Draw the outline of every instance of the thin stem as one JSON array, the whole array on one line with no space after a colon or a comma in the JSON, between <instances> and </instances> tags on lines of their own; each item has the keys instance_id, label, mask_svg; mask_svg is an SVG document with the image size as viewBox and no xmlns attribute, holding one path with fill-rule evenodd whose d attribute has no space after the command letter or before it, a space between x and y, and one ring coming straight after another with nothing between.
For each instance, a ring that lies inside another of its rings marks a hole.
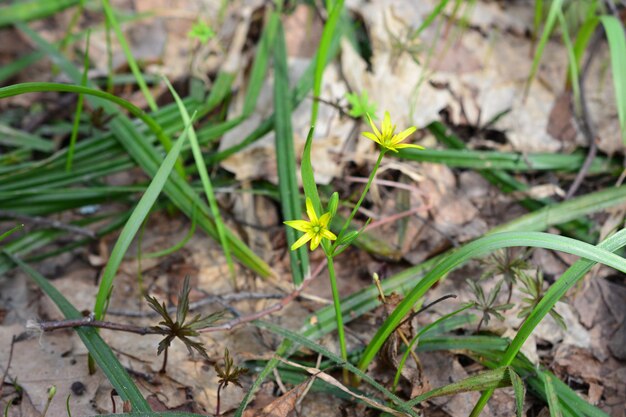
<instances>
[{"instance_id":1,"label":"thin stem","mask_svg":"<svg viewBox=\"0 0 626 417\"><path fill-rule=\"evenodd\" d=\"M166 369L168 357L168 350L167 346L164 350L164 352L163 363L161 368L159 371L160 374L162 374L166 373Z\"/></svg>"},{"instance_id":2,"label":"thin stem","mask_svg":"<svg viewBox=\"0 0 626 417\"><path fill-rule=\"evenodd\" d=\"M221 383L218 384L217 393L217 397L216 414L214 415L219 416L220 414L220 410L221 396L220 398L221 391L223 384Z\"/></svg>"},{"instance_id":3,"label":"thin stem","mask_svg":"<svg viewBox=\"0 0 626 417\"><path fill-rule=\"evenodd\" d=\"M341 356L343 360L347 361L347 352L341 307L339 294L336 281L334 265L332 256L327 256L327 267L329 274L334 306L341 353ZM349 384L349 379L348 372L346 368L343 368L343 376L344 384Z\"/></svg>"},{"instance_id":4,"label":"thin stem","mask_svg":"<svg viewBox=\"0 0 626 417\"><path fill-rule=\"evenodd\" d=\"M385 154L386 150L381 150L381 151L373 169L369 177L365 187L358 201L354 207L350 215L347 219L338 235L338 236L331 248L331 253L334 253L335 250L352 221L354 217L361 205L375 177L377 171Z\"/></svg>"}]
</instances>

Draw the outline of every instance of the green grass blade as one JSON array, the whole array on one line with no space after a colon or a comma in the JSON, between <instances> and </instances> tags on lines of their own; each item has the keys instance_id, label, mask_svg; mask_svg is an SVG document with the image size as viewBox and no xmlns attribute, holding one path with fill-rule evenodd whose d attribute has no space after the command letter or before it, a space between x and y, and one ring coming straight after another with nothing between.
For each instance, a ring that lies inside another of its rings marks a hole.
<instances>
[{"instance_id":1,"label":"green grass blade","mask_svg":"<svg viewBox=\"0 0 626 417\"><path fill-rule=\"evenodd\" d=\"M536 232L509 232L489 235L476 240L464 246L446 258L428 273L406 296L385 321L367 347L359 364L359 369L366 369L389 336L406 316L415 304L426 292L433 285L453 269L469 259L490 253L495 250L507 247L522 246L539 247L561 251L606 264L621 271L626 271L626 260L604 249L566 237Z\"/></svg>"},{"instance_id":2,"label":"green grass blade","mask_svg":"<svg viewBox=\"0 0 626 417\"><path fill-rule=\"evenodd\" d=\"M516 417L523 417L524 409L523 407L524 403L525 391L525 387L523 382L519 375L512 369L514 368L508 367L510 379L514 390L515 401L516 405Z\"/></svg>"},{"instance_id":3,"label":"green grass blade","mask_svg":"<svg viewBox=\"0 0 626 417\"><path fill-rule=\"evenodd\" d=\"M189 131L189 138L191 145L193 155L209 206L212 212L220 243L222 247L230 273L231 280L235 283L235 269L231 255L230 245L226 236L226 227L221 216L218 203L213 190L213 186L209 177L208 173L191 119L181 99L168 80L164 79L179 108L183 121L190 126Z\"/></svg>"},{"instance_id":4,"label":"green grass blade","mask_svg":"<svg viewBox=\"0 0 626 417\"><path fill-rule=\"evenodd\" d=\"M503 170L519 172L534 171L552 171L575 172L579 170L584 162L586 155L582 153L566 154L543 153L522 155L514 153L487 151L479 151L464 149L427 149L423 150L403 149L391 156L421 162L441 163L451 167L468 168L479 170ZM620 166L615 162L597 156L592 162L589 173L593 174L619 172Z\"/></svg>"},{"instance_id":5,"label":"green grass blade","mask_svg":"<svg viewBox=\"0 0 626 417\"><path fill-rule=\"evenodd\" d=\"M437 5L429 14L424 20L418 28L411 34L410 39L417 39L423 31L431 25L435 20L438 17L442 14L444 8L446 7L449 0L441 0Z\"/></svg>"},{"instance_id":6,"label":"green grass blade","mask_svg":"<svg viewBox=\"0 0 626 417\"><path fill-rule=\"evenodd\" d=\"M536 0L535 3L533 21L532 43L534 45L538 35L543 18L543 0Z\"/></svg>"},{"instance_id":7,"label":"green grass blade","mask_svg":"<svg viewBox=\"0 0 626 417\"><path fill-rule=\"evenodd\" d=\"M526 94L528 93L531 84L536 74L542 57L543 51L554 28L557 18L558 13L562 8L563 0L553 0L545 23L543 31L535 52L530 73L526 85Z\"/></svg>"},{"instance_id":8,"label":"green grass blade","mask_svg":"<svg viewBox=\"0 0 626 417\"><path fill-rule=\"evenodd\" d=\"M269 60L272 54L272 48L274 48L276 34L280 20L280 16L276 13L272 13L269 18L266 26L264 29L259 42L259 48L256 54L251 71L249 83L244 100L243 114L241 120L245 119L255 111L257 102L262 88L266 81L266 76Z\"/></svg>"},{"instance_id":9,"label":"green grass blade","mask_svg":"<svg viewBox=\"0 0 626 417\"><path fill-rule=\"evenodd\" d=\"M192 215L192 223L190 229L183 239L171 246L162 250L142 254L143 258L147 259L151 259L158 258L169 255L176 252L184 247L194 235L196 230L196 215Z\"/></svg>"},{"instance_id":10,"label":"green grass blade","mask_svg":"<svg viewBox=\"0 0 626 417\"><path fill-rule=\"evenodd\" d=\"M550 415L552 417L563 417L560 405L555 390L554 386L552 382L552 377L549 375L542 374L542 377L547 398Z\"/></svg>"},{"instance_id":11,"label":"green grass blade","mask_svg":"<svg viewBox=\"0 0 626 417\"><path fill-rule=\"evenodd\" d=\"M322 213L323 211L317 187L314 176L314 173L311 161L311 152L314 129L310 127L303 152L301 164L301 174L303 187L305 196L311 200L317 213Z\"/></svg>"},{"instance_id":12,"label":"green grass blade","mask_svg":"<svg viewBox=\"0 0 626 417\"><path fill-rule=\"evenodd\" d=\"M76 331L96 362L105 374L122 399L131 403L134 412L151 412L150 407L124 368L106 343L101 338L95 328L77 327ZM82 318L82 314L44 277L35 270L13 255L5 252L13 261L17 265L47 294L67 319L73 319Z\"/></svg>"},{"instance_id":13,"label":"green grass blade","mask_svg":"<svg viewBox=\"0 0 626 417\"><path fill-rule=\"evenodd\" d=\"M471 376L464 379L439 388L434 389L411 399L407 404L414 406L431 398L442 396L452 395L465 392L480 391L487 389L492 389L510 386L511 384L509 368L497 368L497 369L481 372L476 375Z\"/></svg>"},{"instance_id":14,"label":"green grass blade","mask_svg":"<svg viewBox=\"0 0 626 417\"><path fill-rule=\"evenodd\" d=\"M394 391L398 384L401 376L402 369L403 369L408 358L414 347L421 337L436 327L441 326L449 319L470 308L474 305L468 304L460 308L435 320L427 325L421 328L413 338L407 347L397 367L396 373L394 377L393 385Z\"/></svg>"},{"instance_id":15,"label":"green grass blade","mask_svg":"<svg viewBox=\"0 0 626 417\"><path fill-rule=\"evenodd\" d=\"M22 224L20 224L16 226L5 232L1 234L0 235L0 242L1 242L8 237L19 230L20 230L25 226Z\"/></svg>"},{"instance_id":16,"label":"green grass blade","mask_svg":"<svg viewBox=\"0 0 626 417\"><path fill-rule=\"evenodd\" d=\"M22 0L7 6L0 7L0 28L11 25L17 22L24 22L43 18L54 14L60 11L78 4L82 0L57 0L53 1L45 0L38 0L24 1Z\"/></svg>"},{"instance_id":17,"label":"green grass blade","mask_svg":"<svg viewBox=\"0 0 626 417\"><path fill-rule=\"evenodd\" d=\"M173 168L190 128L191 124L189 124L167 156L135 208L123 229L111 253L102 275L94 309L94 313L97 320L101 320L105 314L105 304L111 290L116 273L130 245L141 225L147 217L151 208L159 196Z\"/></svg>"},{"instance_id":18,"label":"green grass blade","mask_svg":"<svg viewBox=\"0 0 626 417\"><path fill-rule=\"evenodd\" d=\"M517 230L535 231L544 230L548 227L572 221L588 214L601 211L621 203L626 200L626 186L623 186L606 189L542 208L531 213L521 216L510 222L492 229L489 233L496 233Z\"/></svg>"},{"instance_id":19,"label":"green grass blade","mask_svg":"<svg viewBox=\"0 0 626 417\"><path fill-rule=\"evenodd\" d=\"M4 65L0 69L0 83L4 82L8 79L19 73L37 62L44 57L44 54L39 51L29 53L21 56Z\"/></svg>"},{"instance_id":20,"label":"green grass blade","mask_svg":"<svg viewBox=\"0 0 626 417\"><path fill-rule=\"evenodd\" d=\"M52 141L43 139L41 137L16 129L4 124L0 124L0 144L7 146L15 146L24 149L35 150L48 153L54 151L54 145Z\"/></svg>"},{"instance_id":21,"label":"green grass blade","mask_svg":"<svg viewBox=\"0 0 626 417\"><path fill-rule=\"evenodd\" d=\"M234 417L242 417L247 406L256 392L260 387L262 383L272 372L276 368L280 362L277 358L277 356L283 355L291 343L283 342L275 353L273 358L268 361L265 366L257 376L255 380L240 403L234 414Z\"/></svg>"},{"instance_id":22,"label":"green grass blade","mask_svg":"<svg viewBox=\"0 0 626 417\"><path fill-rule=\"evenodd\" d=\"M274 109L275 145L279 186L280 201L284 219L289 220L300 219L302 211L298 181L296 175L296 158L294 148L291 120L291 107L289 89L289 81L287 61L287 55L283 27L279 20L276 39L274 47ZM304 278L309 272L309 261L307 245L303 245L299 249L289 251L293 283L297 286L303 282ZM297 240L299 236L296 230L288 226L284 226L287 238L287 246L291 247Z\"/></svg>"},{"instance_id":23,"label":"green grass blade","mask_svg":"<svg viewBox=\"0 0 626 417\"><path fill-rule=\"evenodd\" d=\"M587 48L589 44L589 42L599 23L600 22L597 16L592 15L587 18L583 24L578 30L575 41L573 47L576 62L579 72L581 68L582 59Z\"/></svg>"},{"instance_id":24,"label":"green grass blade","mask_svg":"<svg viewBox=\"0 0 626 417\"><path fill-rule=\"evenodd\" d=\"M365 381L384 395L387 399L391 401L401 410L412 416L417 416L416 412L410 406L362 371L350 363L344 360L339 356L335 354L314 342L299 334L283 328L272 323L264 321L256 321L252 323L259 327L269 330L274 333L284 337L315 352L328 358L338 365L347 369Z\"/></svg>"},{"instance_id":25,"label":"green grass blade","mask_svg":"<svg viewBox=\"0 0 626 417\"><path fill-rule=\"evenodd\" d=\"M101 0L107 21L109 22L115 33L119 43L124 53L129 66L136 79L137 83L145 98L148 105L152 111L158 110L158 106L146 84L143 76L133 56L129 46L121 29L120 25L108 0Z\"/></svg>"},{"instance_id":26,"label":"green grass blade","mask_svg":"<svg viewBox=\"0 0 626 417\"><path fill-rule=\"evenodd\" d=\"M624 28L620 20L613 16L601 16L600 20L603 24L609 45L611 60L611 64L619 121L623 141L626 145L626 74L623 72L626 67L626 36L624 32Z\"/></svg>"},{"instance_id":27,"label":"green grass blade","mask_svg":"<svg viewBox=\"0 0 626 417\"><path fill-rule=\"evenodd\" d=\"M560 9L557 14L558 19L561 29L563 41L568 55L568 72L574 98L574 110L576 115L580 115L582 111L581 108L581 99L579 77L579 69L575 54L574 48L571 41L568 28L567 22L563 13Z\"/></svg>"},{"instance_id":28,"label":"green grass blade","mask_svg":"<svg viewBox=\"0 0 626 417\"><path fill-rule=\"evenodd\" d=\"M73 160L74 150L78 134L78 130L83 107L83 95L79 94L78 96L72 131L70 138L70 142L68 147L66 167L66 171L70 173ZM81 86L86 87L89 65L89 52L90 32L87 32L83 69L83 73L81 81Z\"/></svg>"},{"instance_id":29,"label":"green grass blade","mask_svg":"<svg viewBox=\"0 0 626 417\"><path fill-rule=\"evenodd\" d=\"M555 305L565 294L572 287L596 264L592 260L582 259L572 265L546 292L544 296L523 323L504 354L500 363L501 366L507 366L511 364L513 360L517 355L524 343L536 327ZM596 247L612 252L626 246L626 228L613 235L602 242ZM485 391L474 408L473 414L477 416L484 407L492 394L492 391Z\"/></svg>"},{"instance_id":30,"label":"green grass blade","mask_svg":"<svg viewBox=\"0 0 626 417\"><path fill-rule=\"evenodd\" d=\"M336 31L336 27L343 10L344 0L337 0L329 11L328 19L325 23L319 45L316 59L313 88L313 99L310 124L315 127L319 108L319 101L316 99L320 98L322 85L323 72L326 65L327 59L330 55L331 44L334 35Z\"/></svg>"}]
</instances>

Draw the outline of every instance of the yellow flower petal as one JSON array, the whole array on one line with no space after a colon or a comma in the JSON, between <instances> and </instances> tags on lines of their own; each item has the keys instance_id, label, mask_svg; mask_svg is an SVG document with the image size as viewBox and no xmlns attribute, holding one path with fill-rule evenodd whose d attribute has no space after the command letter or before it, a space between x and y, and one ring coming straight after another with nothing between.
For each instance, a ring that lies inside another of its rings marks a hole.
<instances>
[{"instance_id":1,"label":"yellow flower petal","mask_svg":"<svg viewBox=\"0 0 626 417\"><path fill-rule=\"evenodd\" d=\"M321 242L321 236L318 234L317 234L312 237L310 247L311 251L315 250L319 245Z\"/></svg>"},{"instance_id":2,"label":"yellow flower petal","mask_svg":"<svg viewBox=\"0 0 626 417\"><path fill-rule=\"evenodd\" d=\"M306 232L310 230L311 226L310 222L302 220L293 220L289 221L286 221L283 223L299 231Z\"/></svg>"},{"instance_id":3,"label":"yellow flower petal","mask_svg":"<svg viewBox=\"0 0 626 417\"><path fill-rule=\"evenodd\" d=\"M416 131L416 127L411 127L398 134L393 136L392 140L392 144L396 144L403 141L404 140L410 135Z\"/></svg>"},{"instance_id":4,"label":"yellow flower petal","mask_svg":"<svg viewBox=\"0 0 626 417\"><path fill-rule=\"evenodd\" d=\"M324 229L327 229L331 218L331 214L332 213L328 212L326 213L320 217L319 221L319 225Z\"/></svg>"},{"instance_id":5,"label":"yellow flower petal","mask_svg":"<svg viewBox=\"0 0 626 417\"><path fill-rule=\"evenodd\" d=\"M297 240L291 247L291 249L292 251L297 249L305 244L310 240L311 240L312 236L310 233L307 233Z\"/></svg>"},{"instance_id":6,"label":"yellow flower petal","mask_svg":"<svg viewBox=\"0 0 626 417\"><path fill-rule=\"evenodd\" d=\"M381 137L381 133L380 132L375 125L371 117L366 113L367 118L375 136L377 137ZM376 140L377 142L379 141L377 140Z\"/></svg>"},{"instance_id":7,"label":"yellow flower petal","mask_svg":"<svg viewBox=\"0 0 626 417\"><path fill-rule=\"evenodd\" d=\"M336 240L337 238L337 236L329 230L327 229L323 229L320 233L322 237L327 239L330 240Z\"/></svg>"},{"instance_id":8,"label":"yellow flower petal","mask_svg":"<svg viewBox=\"0 0 626 417\"><path fill-rule=\"evenodd\" d=\"M382 133L383 139L387 136L392 134L393 132L393 128L391 122L390 115L388 111L386 111L384 117L381 128L382 128Z\"/></svg>"},{"instance_id":9,"label":"yellow flower petal","mask_svg":"<svg viewBox=\"0 0 626 417\"><path fill-rule=\"evenodd\" d=\"M413 144L397 144L393 146L398 149L407 148L413 148L421 150L426 149L422 146Z\"/></svg>"},{"instance_id":10,"label":"yellow flower petal","mask_svg":"<svg viewBox=\"0 0 626 417\"><path fill-rule=\"evenodd\" d=\"M312 202L310 198L306 198L306 211L311 223L314 224L318 222L318 219L314 209L313 206Z\"/></svg>"},{"instance_id":11,"label":"yellow flower petal","mask_svg":"<svg viewBox=\"0 0 626 417\"><path fill-rule=\"evenodd\" d=\"M378 137L372 133L370 132L365 132L361 133L367 138L379 144L381 144L381 143Z\"/></svg>"}]
</instances>

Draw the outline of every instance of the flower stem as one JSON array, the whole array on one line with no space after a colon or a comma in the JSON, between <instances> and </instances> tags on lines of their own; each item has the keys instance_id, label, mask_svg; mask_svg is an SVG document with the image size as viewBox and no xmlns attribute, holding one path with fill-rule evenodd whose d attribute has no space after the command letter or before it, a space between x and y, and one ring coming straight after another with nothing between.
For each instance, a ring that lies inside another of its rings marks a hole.
<instances>
[{"instance_id":1,"label":"flower stem","mask_svg":"<svg viewBox=\"0 0 626 417\"><path fill-rule=\"evenodd\" d=\"M369 177L365 187L358 201L354 207L350 215L344 224L335 241L332 247L332 253L335 250L352 221L357 212L361 205L372 183L378 169L385 154L386 150L381 150L381 151L373 169Z\"/></svg>"},{"instance_id":2,"label":"flower stem","mask_svg":"<svg viewBox=\"0 0 626 417\"><path fill-rule=\"evenodd\" d=\"M340 298L336 281L334 265L332 256L327 256L328 264L327 262L327 267L329 274L335 312L338 333L341 353L341 356L344 361L347 361L347 352L343 322L341 309ZM344 384L349 384L349 376L346 368L343 368L343 376Z\"/></svg>"}]
</instances>

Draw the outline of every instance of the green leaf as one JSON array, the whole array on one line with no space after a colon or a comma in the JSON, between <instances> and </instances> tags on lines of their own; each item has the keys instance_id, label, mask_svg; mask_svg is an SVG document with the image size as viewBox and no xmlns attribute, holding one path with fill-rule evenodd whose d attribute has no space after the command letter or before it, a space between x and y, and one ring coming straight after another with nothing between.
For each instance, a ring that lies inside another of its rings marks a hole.
<instances>
[{"instance_id":1,"label":"green leaf","mask_svg":"<svg viewBox=\"0 0 626 417\"><path fill-rule=\"evenodd\" d=\"M81 0L57 0L53 1L45 0L37 0L25 1L23 0L6 6L0 7L0 27L11 25L19 21L25 22L50 16L60 11L78 4Z\"/></svg>"},{"instance_id":2,"label":"green leaf","mask_svg":"<svg viewBox=\"0 0 626 417\"><path fill-rule=\"evenodd\" d=\"M516 406L516 417L523 417L524 410L523 408L525 393L525 387L523 382L519 375L515 372L513 368L509 367L508 369L510 378L514 391L515 400Z\"/></svg>"},{"instance_id":3,"label":"green leaf","mask_svg":"<svg viewBox=\"0 0 626 417\"><path fill-rule=\"evenodd\" d=\"M436 389L429 391L410 400L407 404L414 406L431 398L442 396L453 395L459 393L477 391L482 391L486 389L492 389L510 386L511 384L509 368L497 368L497 369L481 372L476 375L471 376L464 379Z\"/></svg>"},{"instance_id":4,"label":"green leaf","mask_svg":"<svg viewBox=\"0 0 626 417\"><path fill-rule=\"evenodd\" d=\"M19 230L20 230L25 226L22 224L20 224L16 226L5 232L1 234L0 235L0 242L1 242L8 237Z\"/></svg>"},{"instance_id":5,"label":"green leaf","mask_svg":"<svg viewBox=\"0 0 626 417\"><path fill-rule=\"evenodd\" d=\"M279 22L274 47L274 109L275 147L279 185L279 193L281 206L284 218L288 220L300 219L302 214L299 188L296 173L296 161L292 126L291 121L292 115L289 100L289 82L286 47L282 23ZM304 245L295 250L289 250L292 277L295 286L300 285L309 271L309 259L307 247ZM299 239L296 230L285 225L287 240L287 246L290 247Z\"/></svg>"},{"instance_id":6,"label":"green leaf","mask_svg":"<svg viewBox=\"0 0 626 417\"><path fill-rule=\"evenodd\" d=\"M550 375L542 374L546 395L548 400L548 404L551 417L563 417L563 416L557 395L556 395L554 386L552 382L552 378Z\"/></svg>"},{"instance_id":7,"label":"green leaf","mask_svg":"<svg viewBox=\"0 0 626 417\"><path fill-rule=\"evenodd\" d=\"M310 199L317 214L323 212L314 175L314 173L311 161L311 150L314 130L312 126L309 130L303 152L301 166L301 175L305 197Z\"/></svg>"},{"instance_id":8,"label":"green leaf","mask_svg":"<svg viewBox=\"0 0 626 417\"><path fill-rule=\"evenodd\" d=\"M328 10L328 18L325 22L316 57L316 62L313 87L313 99L310 125L315 126L319 107L319 101L315 99L320 98L323 74L327 59L330 55L331 44L334 35L336 31L336 27L343 10L344 0L337 0L332 7L332 10Z\"/></svg>"},{"instance_id":9,"label":"green leaf","mask_svg":"<svg viewBox=\"0 0 626 417\"><path fill-rule=\"evenodd\" d=\"M75 145L77 139L80 122L80 118L82 113L84 97L81 93L78 96L72 131L70 138L70 142L68 147L66 167L66 171L71 171ZM90 60L89 58L90 33L88 30L86 40L85 53L83 65L83 74L81 80L81 86L86 88Z\"/></svg>"},{"instance_id":10,"label":"green leaf","mask_svg":"<svg viewBox=\"0 0 626 417\"><path fill-rule=\"evenodd\" d=\"M582 111L581 104L581 97L579 81L579 70L574 48L571 41L567 23L562 11L560 9L557 14L561 29L563 41L568 55L568 73L574 97L574 111L576 115L581 115Z\"/></svg>"},{"instance_id":11,"label":"green leaf","mask_svg":"<svg viewBox=\"0 0 626 417\"><path fill-rule=\"evenodd\" d=\"M99 320L103 318L105 313L104 307L107 296L111 289L117 271L131 243L144 220L146 219L152 207L162 190L173 168L188 133L190 125L188 125L164 160L150 184L136 206L116 242L102 275L96 301L94 308L95 317Z\"/></svg>"},{"instance_id":12,"label":"green leaf","mask_svg":"<svg viewBox=\"0 0 626 417\"><path fill-rule=\"evenodd\" d=\"M146 84L143 76L136 62L119 24L114 12L108 0L101 0L102 4L107 20L113 29L126 58L128 64L151 110L155 112L158 108L155 100Z\"/></svg>"},{"instance_id":13,"label":"green leaf","mask_svg":"<svg viewBox=\"0 0 626 417\"><path fill-rule=\"evenodd\" d=\"M562 8L563 0L553 0L544 27L543 31L534 56L530 73L527 80L526 91L528 91L538 69L542 57L543 51L549 39L549 37L553 30L557 19L558 13Z\"/></svg>"},{"instance_id":14,"label":"green leaf","mask_svg":"<svg viewBox=\"0 0 626 417\"><path fill-rule=\"evenodd\" d=\"M612 74L614 86L620 126L623 141L626 145L626 75L623 70L626 68L626 37L622 23L616 16L600 16L600 20L604 27L607 37L610 51Z\"/></svg>"},{"instance_id":15,"label":"green leaf","mask_svg":"<svg viewBox=\"0 0 626 417\"><path fill-rule=\"evenodd\" d=\"M195 163L203 186L206 197L214 219L219 238L226 260L229 270L232 282L235 283L235 269L231 255L230 243L228 241L226 234L226 227L220 213L218 203L213 190L213 186L209 176L192 122L188 112L181 99L168 80L164 78L166 83L178 106L183 121L190 126L189 133L189 138Z\"/></svg>"}]
</instances>

